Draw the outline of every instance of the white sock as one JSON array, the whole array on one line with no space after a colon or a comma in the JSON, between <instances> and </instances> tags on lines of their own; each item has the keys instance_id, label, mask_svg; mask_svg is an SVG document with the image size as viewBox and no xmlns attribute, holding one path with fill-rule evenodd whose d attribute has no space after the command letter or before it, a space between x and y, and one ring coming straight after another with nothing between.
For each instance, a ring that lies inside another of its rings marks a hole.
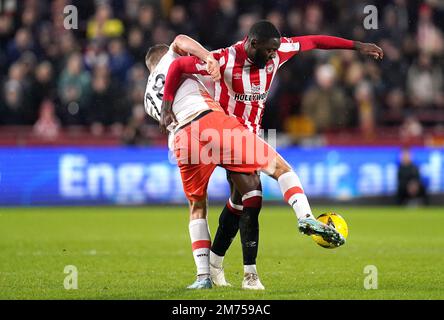
<instances>
[{"instance_id":1,"label":"white sock","mask_svg":"<svg viewBox=\"0 0 444 320\"><path fill-rule=\"evenodd\" d=\"M244 273L252 273L257 274L257 272L256 265L244 265Z\"/></svg>"},{"instance_id":2,"label":"white sock","mask_svg":"<svg viewBox=\"0 0 444 320\"><path fill-rule=\"evenodd\" d=\"M298 219L310 217L314 218L307 198L304 192L299 178L293 170L282 175L278 178L278 182L280 186L280 188L286 202L288 202L295 212Z\"/></svg>"},{"instance_id":3,"label":"white sock","mask_svg":"<svg viewBox=\"0 0 444 320\"><path fill-rule=\"evenodd\" d=\"M210 264L217 268L222 268L223 264L224 256L220 256L211 251L210 252Z\"/></svg>"},{"instance_id":4,"label":"white sock","mask_svg":"<svg viewBox=\"0 0 444 320\"><path fill-rule=\"evenodd\" d=\"M209 264L209 258L211 243L207 220L205 219L196 219L189 222L189 231L192 244L193 255L195 262L197 270L197 275L204 275L210 273Z\"/></svg>"}]
</instances>

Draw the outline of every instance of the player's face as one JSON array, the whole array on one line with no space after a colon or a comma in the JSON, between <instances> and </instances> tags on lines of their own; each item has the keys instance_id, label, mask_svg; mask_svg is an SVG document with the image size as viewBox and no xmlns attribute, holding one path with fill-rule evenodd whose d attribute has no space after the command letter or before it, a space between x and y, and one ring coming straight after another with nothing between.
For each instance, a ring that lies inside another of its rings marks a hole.
<instances>
[{"instance_id":1,"label":"player's face","mask_svg":"<svg viewBox=\"0 0 444 320\"><path fill-rule=\"evenodd\" d=\"M268 61L272 60L275 57L280 46L280 38L272 38L265 41L260 42L253 40L252 43L252 48L255 50L253 56L253 62L257 67L261 69L265 67Z\"/></svg>"}]
</instances>

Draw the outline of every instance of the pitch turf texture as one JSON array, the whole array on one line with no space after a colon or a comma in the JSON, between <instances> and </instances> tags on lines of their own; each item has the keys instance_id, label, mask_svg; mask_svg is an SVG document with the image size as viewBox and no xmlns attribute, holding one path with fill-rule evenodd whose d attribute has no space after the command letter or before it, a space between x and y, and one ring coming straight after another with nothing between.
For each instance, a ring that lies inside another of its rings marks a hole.
<instances>
[{"instance_id":1,"label":"pitch turf texture","mask_svg":"<svg viewBox=\"0 0 444 320\"><path fill-rule=\"evenodd\" d=\"M332 208L347 220L350 231L348 242L341 248L330 250L318 246L308 237L300 234L296 228L296 219L290 208L266 206L259 217L261 230L258 269L266 291L260 292L245 291L240 288L243 271L239 238L238 234L225 259L226 275L233 287L191 292L185 289L194 279L195 270L188 232L188 216L186 207L97 208L0 208L0 299L444 299L444 210L440 208L407 209L403 208ZM376 265L378 273L378 290L364 289L364 268L368 265ZM78 271L78 290L64 290L65 265L75 265ZM209 220L212 236L215 233L220 207L211 207ZM315 208L317 215L328 208Z\"/></svg>"}]
</instances>

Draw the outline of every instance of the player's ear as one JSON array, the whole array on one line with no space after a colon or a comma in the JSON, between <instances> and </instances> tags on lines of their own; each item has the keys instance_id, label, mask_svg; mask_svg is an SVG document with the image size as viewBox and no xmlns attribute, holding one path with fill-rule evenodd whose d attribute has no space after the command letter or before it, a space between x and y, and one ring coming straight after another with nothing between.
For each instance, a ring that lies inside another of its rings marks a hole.
<instances>
[{"instance_id":1,"label":"player's ear","mask_svg":"<svg viewBox=\"0 0 444 320\"><path fill-rule=\"evenodd\" d=\"M257 49L257 43L258 43L257 39L251 39L250 42L250 44L252 48Z\"/></svg>"}]
</instances>

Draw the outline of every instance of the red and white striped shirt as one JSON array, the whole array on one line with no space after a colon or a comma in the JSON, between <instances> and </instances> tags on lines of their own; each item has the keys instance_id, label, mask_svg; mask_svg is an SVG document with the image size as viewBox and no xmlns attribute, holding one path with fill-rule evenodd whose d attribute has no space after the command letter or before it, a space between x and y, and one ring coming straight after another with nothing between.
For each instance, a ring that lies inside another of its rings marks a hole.
<instances>
[{"instance_id":1,"label":"red and white striped shirt","mask_svg":"<svg viewBox=\"0 0 444 320\"><path fill-rule=\"evenodd\" d=\"M227 114L234 116L252 132L257 133L260 129L264 112L265 102L273 79L278 69L288 60L300 51L308 51L316 48L323 49L349 49L353 48L353 41L329 36L302 36L300 37L281 37L281 44L274 59L270 60L263 69L257 68L248 58L245 49L245 45L246 39L235 44L227 48L217 50L213 52L213 56L219 61L221 74L221 79L215 83L214 94L214 98L222 107Z\"/></svg>"}]
</instances>

